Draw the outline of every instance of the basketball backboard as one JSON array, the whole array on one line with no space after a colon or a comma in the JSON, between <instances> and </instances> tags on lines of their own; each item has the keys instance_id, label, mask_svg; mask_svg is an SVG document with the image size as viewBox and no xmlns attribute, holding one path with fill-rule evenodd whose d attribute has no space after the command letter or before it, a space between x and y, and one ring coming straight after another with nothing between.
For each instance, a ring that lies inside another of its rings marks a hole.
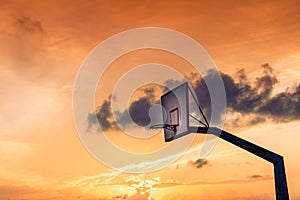
<instances>
[{"instance_id":1,"label":"basketball backboard","mask_svg":"<svg viewBox=\"0 0 300 200\"><path fill-rule=\"evenodd\" d=\"M182 84L161 96L161 104L163 108L163 114L164 132L165 140L166 142L171 141L179 137L181 137L187 134L188 134L189 121L188 116L189 109L188 108L188 83L184 83Z\"/></svg>"},{"instance_id":2,"label":"basketball backboard","mask_svg":"<svg viewBox=\"0 0 300 200\"><path fill-rule=\"evenodd\" d=\"M161 101L163 117L163 124L155 125L151 128L164 128L164 137L166 142L168 142L183 136L190 132L190 125L196 122L197 125L201 124L208 128L208 123L201 109L195 96L192 92L193 91L189 88L189 84L186 82L169 91L161 96ZM191 118L194 122L189 122ZM201 121L201 117L205 122Z\"/></svg>"}]
</instances>

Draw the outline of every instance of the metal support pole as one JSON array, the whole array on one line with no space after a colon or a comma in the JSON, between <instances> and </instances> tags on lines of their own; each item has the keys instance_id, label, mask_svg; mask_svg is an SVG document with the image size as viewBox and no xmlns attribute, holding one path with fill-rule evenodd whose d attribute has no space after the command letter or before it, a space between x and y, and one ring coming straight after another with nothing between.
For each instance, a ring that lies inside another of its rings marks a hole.
<instances>
[{"instance_id":1,"label":"metal support pole","mask_svg":"<svg viewBox=\"0 0 300 200\"><path fill-rule=\"evenodd\" d=\"M284 161L282 156L268 150L245 140L229 133L223 130L213 127L205 128L207 127L190 127L189 132L193 133L197 133L212 134L225 140L237 146L250 152L255 155L260 157L272 163L273 163L274 169L275 186L276 196L276 200L289 200L288 188L287 185L285 169L284 165Z\"/></svg>"}]
</instances>

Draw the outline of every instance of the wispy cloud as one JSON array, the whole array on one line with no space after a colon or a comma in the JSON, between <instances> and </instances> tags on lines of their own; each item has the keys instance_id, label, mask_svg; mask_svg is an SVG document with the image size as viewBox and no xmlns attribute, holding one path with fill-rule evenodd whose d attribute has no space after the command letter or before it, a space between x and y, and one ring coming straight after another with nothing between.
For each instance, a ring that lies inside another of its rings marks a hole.
<instances>
[{"instance_id":1,"label":"wispy cloud","mask_svg":"<svg viewBox=\"0 0 300 200\"><path fill-rule=\"evenodd\" d=\"M148 178L144 175L124 175L116 178L112 181L108 184L94 184L92 187L114 186L119 187L129 187L133 189L135 194L136 193L149 196L151 188L162 188L178 186L186 186L207 185L211 185L234 184L240 184L252 182L268 180L272 179L272 176L268 175L262 175L256 174L248 176L244 178L238 179L231 179L216 181L194 181L188 182L175 179L165 179L161 177ZM123 197L121 194L119 198ZM109 177L106 178L109 179Z\"/></svg>"},{"instance_id":2,"label":"wispy cloud","mask_svg":"<svg viewBox=\"0 0 300 200\"><path fill-rule=\"evenodd\" d=\"M155 189L155 187L160 188L168 187L181 186L186 186L205 185L210 185L229 184L241 184L246 183L259 181L268 180L272 179L272 177L268 175L262 176L264 175L256 175L259 177L255 178L251 178L247 177L243 179L232 179L221 181L205 181L191 182L189 183L176 181L168 182L163 182L159 184L153 186Z\"/></svg>"},{"instance_id":3,"label":"wispy cloud","mask_svg":"<svg viewBox=\"0 0 300 200\"><path fill-rule=\"evenodd\" d=\"M130 184L138 182L142 180L143 174L139 175L129 176L122 172L130 170L130 171L143 169L144 170L152 168L154 166L160 166L171 161L175 158L179 156L178 154L174 154L160 159L151 161L127 165L123 167L117 171L113 171L110 173L101 173L97 175L91 176L87 176L79 178L68 183L66 186L87 186L92 187L103 186L107 186L113 183L123 185L122 179L120 182L120 177L123 177L126 183ZM179 165L187 167L188 166L192 166L197 168L201 168L209 164L208 160L214 160L219 158L223 158L227 156L230 156L241 153L243 151L239 151L233 148L231 149L226 149L217 153L208 156L207 159L198 159L194 161L191 160L190 157L197 157L201 148L201 145L198 145L185 152L186 159L182 159L170 165L169 168L175 168ZM153 180L154 182L160 180L160 177Z\"/></svg>"}]
</instances>

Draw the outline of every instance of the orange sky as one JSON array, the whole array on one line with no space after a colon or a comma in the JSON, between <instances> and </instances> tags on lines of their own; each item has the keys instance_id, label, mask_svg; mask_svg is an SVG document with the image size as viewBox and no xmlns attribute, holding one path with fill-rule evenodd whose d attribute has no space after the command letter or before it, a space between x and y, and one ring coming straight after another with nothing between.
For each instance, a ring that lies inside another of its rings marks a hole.
<instances>
[{"instance_id":1,"label":"orange sky","mask_svg":"<svg viewBox=\"0 0 300 200\"><path fill-rule=\"evenodd\" d=\"M238 69L245 68L250 81L255 81L256 76L261 73L260 66L265 63L269 63L275 71L279 82L274 89L275 94L299 82L300 66L300 5L298 1L189 1L142 1L18 1L1 1L0 6L0 89L1 93L0 112L0 199L55 199L59 200L72 199L143 199L147 198L162 199L275 199L272 165L221 140L207 158L208 163L199 169L189 161L198 160L202 137L198 135L194 144L181 159L161 170L145 174L135 174L121 173L100 163L89 154L79 139L73 120L72 105L72 88L81 64L95 46L112 35L129 29L141 27L162 27L176 30L190 36L205 48L221 71L234 77ZM225 123L226 129L284 156L291 200L299 198L300 160L297 151L299 144L299 120L282 122L270 121L251 127L236 128ZM119 77L138 64L152 62L168 64L184 74L188 74L193 70L181 67L187 65L185 61L165 52L145 50L131 53L120 58L109 68L98 86L96 97L96 107L109 95ZM125 135L121 141L115 130L107 133L111 140L129 151L139 151L134 147L141 147L141 152L151 151L164 145L162 134L150 139L138 142L129 140ZM143 187L144 194L133 191ZM235 113L228 113L228 122L233 117ZM116 78L111 78L112 73Z\"/></svg>"}]
</instances>

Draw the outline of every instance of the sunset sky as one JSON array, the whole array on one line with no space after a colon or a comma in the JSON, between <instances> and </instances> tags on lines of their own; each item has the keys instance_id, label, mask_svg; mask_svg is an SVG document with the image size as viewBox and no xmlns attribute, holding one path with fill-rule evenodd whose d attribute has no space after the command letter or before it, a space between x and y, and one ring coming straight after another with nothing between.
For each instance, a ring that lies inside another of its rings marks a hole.
<instances>
[{"instance_id":1,"label":"sunset sky","mask_svg":"<svg viewBox=\"0 0 300 200\"><path fill-rule=\"evenodd\" d=\"M80 139L73 117L72 96L77 75L87 57L95 47L113 35L130 29L146 27L158 27L171 29L187 35L203 46L211 57L222 75L227 93L227 110L224 129L237 135L284 156L290 199L300 199L300 160L298 150L300 143L300 105L300 2L296 0L280 1L105 1L10 1L2 0L0 4L0 110L0 199L22 200L53 199L57 200L78 199L89 200L102 199L275 199L275 193L272 164L257 157L224 141L219 140L213 150L205 158L199 159L200 151L205 136L197 135L183 156L158 170L145 173L135 173L123 172L109 167L95 157ZM175 69L188 79L200 94L201 74L194 75L195 68L181 57L161 50L143 49L131 52L116 59L107 69L99 81L95 95L95 109L98 114L99 123L105 126L105 136L115 145L127 152L139 154L153 152L169 145L164 142L163 134L161 130L139 132L154 135L141 139L137 139L125 133L112 122L110 102L116 100L110 96L118 83L130 70L137 77L147 76L133 71L136 66L148 63L159 63ZM139 102L153 103L158 101L163 92L162 87L154 84L140 86L131 94L127 107L140 106ZM118 157L103 151L113 159L127 164L122 169L133 169L163 163L173 155L168 154L157 157L144 157L141 163L134 162L128 157ZM98 134L94 126L98 123L89 118L89 113L84 113L85 119L82 123L89 137ZM134 134L134 127L128 125L120 113L120 118L129 132ZM190 135L175 142L174 145L180 145L195 135ZM173 82L165 71L156 72L165 76L166 83ZM125 102L126 98L121 96L117 101ZM130 83L121 86L129 89ZM138 118L140 125L145 122ZM256 102L250 102L256 96ZM248 85L251 90L244 90Z\"/></svg>"}]
</instances>

